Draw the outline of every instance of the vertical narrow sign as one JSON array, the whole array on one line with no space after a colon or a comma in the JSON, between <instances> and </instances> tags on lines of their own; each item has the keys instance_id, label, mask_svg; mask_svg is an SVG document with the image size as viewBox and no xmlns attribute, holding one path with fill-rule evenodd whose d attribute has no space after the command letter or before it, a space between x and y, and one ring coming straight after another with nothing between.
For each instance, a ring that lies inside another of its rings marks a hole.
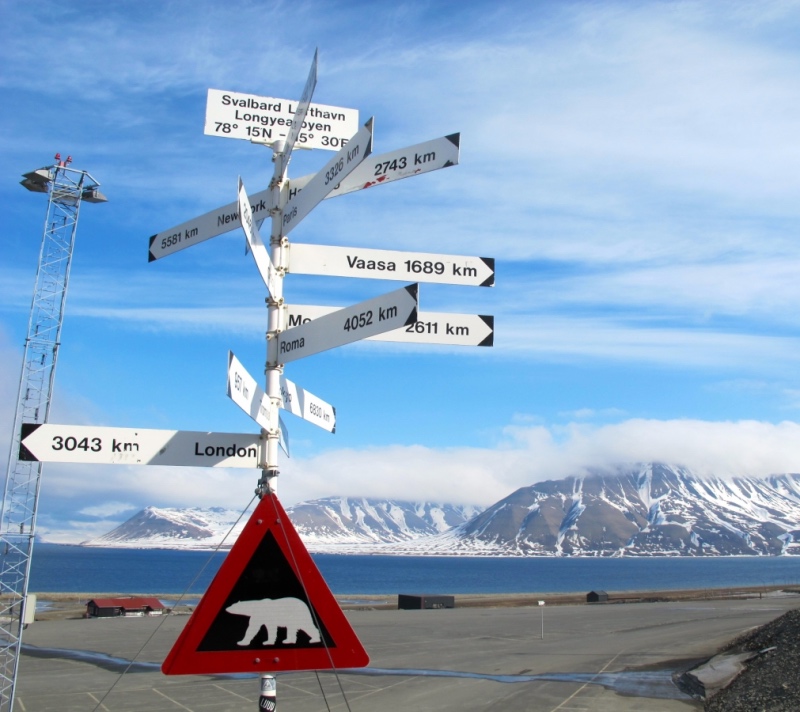
<instances>
[{"instance_id":1,"label":"vertical narrow sign","mask_svg":"<svg viewBox=\"0 0 800 712\"><path fill-rule=\"evenodd\" d=\"M317 70L318 50L315 50L314 56L308 78L301 97L295 112L295 117L290 131L286 141L284 150L280 155L280 161L278 173L282 175L285 171L290 160L292 151L303 125L317 81Z\"/></svg>"},{"instance_id":2,"label":"vertical narrow sign","mask_svg":"<svg viewBox=\"0 0 800 712\"><path fill-rule=\"evenodd\" d=\"M272 299L278 301L282 291L279 277L259 232L258 227L254 219L251 205L241 178L239 176L238 185L238 204L241 223L249 247L259 271Z\"/></svg>"}]
</instances>

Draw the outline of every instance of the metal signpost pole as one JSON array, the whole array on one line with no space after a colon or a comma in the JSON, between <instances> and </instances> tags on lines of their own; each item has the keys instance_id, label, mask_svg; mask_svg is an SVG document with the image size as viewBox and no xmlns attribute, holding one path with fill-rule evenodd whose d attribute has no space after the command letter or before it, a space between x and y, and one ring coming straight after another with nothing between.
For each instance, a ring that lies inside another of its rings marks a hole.
<instances>
[{"instance_id":1,"label":"metal signpost pole","mask_svg":"<svg viewBox=\"0 0 800 712\"><path fill-rule=\"evenodd\" d=\"M544 613L545 601L539 600L538 604L541 610L541 639L544 640Z\"/></svg>"},{"instance_id":2,"label":"metal signpost pole","mask_svg":"<svg viewBox=\"0 0 800 712\"><path fill-rule=\"evenodd\" d=\"M280 322L283 299L283 280L285 272L283 256L282 233L283 204L285 199L282 190L284 182L287 162L284 157L286 146L285 141L277 141L272 145L274 169L270 186L272 199L271 210L270 258L278 273L276 284L278 294L272 294L267 297L268 311L268 328L266 337L268 342L278 333L282 326ZM266 438L266 457L257 491L259 498L265 494L277 492L279 436L279 428L274 431L263 431ZM267 356L266 363L266 393L270 400L270 407L276 414L281 401L280 382L284 366L276 363L270 364Z\"/></svg>"},{"instance_id":3,"label":"metal signpost pole","mask_svg":"<svg viewBox=\"0 0 800 712\"><path fill-rule=\"evenodd\" d=\"M261 674L261 690L259 702L259 710L263 712L275 712L276 708L276 678L270 674Z\"/></svg>"}]
</instances>

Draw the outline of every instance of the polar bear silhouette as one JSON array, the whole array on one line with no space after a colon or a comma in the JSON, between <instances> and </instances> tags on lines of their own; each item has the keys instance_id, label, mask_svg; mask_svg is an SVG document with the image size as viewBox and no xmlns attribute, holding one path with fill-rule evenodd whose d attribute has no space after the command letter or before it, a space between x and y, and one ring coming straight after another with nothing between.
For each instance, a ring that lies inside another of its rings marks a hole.
<instances>
[{"instance_id":1,"label":"polar bear silhouette","mask_svg":"<svg viewBox=\"0 0 800 712\"><path fill-rule=\"evenodd\" d=\"M249 616L249 624L244 636L236 645L243 646L250 644L263 626L267 631L267 639L261 645L272 645L276 643L278 631L281 627L286 629L285 644L296 644L299 631L303 630L310 639L310 643L320 642L319 631L314 623L307 604L298 598L285 597L277 599L243 600L228 606L225 611L235 615Z\"/></svg>"}]
</instances>

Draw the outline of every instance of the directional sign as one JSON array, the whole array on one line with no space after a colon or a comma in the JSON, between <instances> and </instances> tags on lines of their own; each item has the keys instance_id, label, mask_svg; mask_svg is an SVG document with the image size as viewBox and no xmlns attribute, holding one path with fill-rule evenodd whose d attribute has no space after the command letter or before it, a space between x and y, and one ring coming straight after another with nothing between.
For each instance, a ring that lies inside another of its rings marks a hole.
<instances>
[{"instance_id":1,"label":"directional sign","mask_svg":"<svg viewBox=\"0 0 800 712\"><path fill-rule=\"evenodd\" d=\"M272 405L271 400L233 354L229 351L228 362L227 395L259 425L266 430L273 433L278 432L279 426L277 409Z\"/></svg>"},{"instance_id":2,"label":"directional sign","mask_svg":"<svg viewBox=\"0 0 800 712\"><path fill-rule=\"evenodd\" d=\"M290 457L290 448L288 428L285 425L282 418L279 418L279 445L288 458Z\"/></svg>"},{"instance_id":3,"label":"directional sign","mask_svg":"<svg viewBox=\"0 0 800 712\"><path fill-rule=\"evenodd\" d=\"M86 426L46 424L24 424L22 428L19 459L30 461L104 464L186 466L238 468L258 468L261 461L262 442L259 435Z\"/></svg>"},{"instance_id":4,"label":"directional sign","mask_svg":"<svg viewBox=\"0 0 800 712\"><path fill-rule=\"evenodd\" d=\"M303 125L317 81L317 72L318 50L316 50L312 63L308 78L296 110L296 115L293 121L285 142L285 147L279 158L280 162L280 167L276 171L279 176L283 175L290 160L293 149Z\"/></svg>"},{"instance_id":5,"label":"directional sign","mask_svg":"<svg viewBox=\"0 0 800 712\"><path fill-rule=\"evenodd\" d=\"M149 238L149 261L151 262L216 236L233 230L241 225L238 206L238 200L169 229L158 233ZM270 190L266 189L253 195L250 204L254 220L262 220L268 216L272 199Z\"/></svg>"},{"instance_id":6,"label":"directional sign","mask_svg":"<svg viewBox=\"0 0 800 712\"><path fill-rule=\"evenodd\" d=\"M336 347L417 322L418 294L418 284L413 284L398 290L344 309L340 309L314 320L279 333L276 338L269 340L270 362L283 364Z\"/></svg>"},{"instance_id":7,"label":"directional sign","mask_svg":"<svg viewBox=\"0 0 800 712\"><path fill-rule=\"evenodd\" d=\"M291 243L288 248L289 254L288 272L293 273L317 275L384 279L407 281L412 278L417 281L474 286L494 286L494 258L489 258L423 253Z\"/></svg>"},{"instance_id":8,"label":"directional sign","mask_svg":"<svg viewBox=\"0 0 800 712\"><path fill-rule=\"evenodd\" d=\"M229 397L247 413L264 429L274 431L280 427L279 418L270 406L271 400L233 354L229 350L228 359L228 384L227 388ZM280 407L330 432L335 432L336 416L334 407L282 376L280 376Z\"/></svg>"},{"instance_id":9,"label":"directional sign","mask_svg":"<svg viewBox=\"0 0 800 712\"><path fill-rule=\"evenodd\" d=\"M282 407L292 413L330 432L335 434L336 420L336 412L335 408L313 394L300 387L285 377L281 376L280 383L282 402Z\"/></svg>"},{"instance_id":10,"label":"directional sign","mask_svg":"<svg viewBox=\"0 0 800 712\"><path fill-rule=\"evenodd\" d=\"M290 129L296 120L298 105L295 101L213 89L208 89L204 134L267 143L286 139ZM296 146L310 149L339 150L359 128L359 111L354 109L310 103L297 138Z\"/></svg>"},{"instance_id":11,"label":"directional sign","mask_svg":"<svg viewBox=\"0 0 800 712\"><path fill-rule=\"evenodd\" d=\"M372 152L373 125L374 121L372 117L362 128L308 183L303 190L290 199L283 209L282 234L286 235L318 204Z\"/></svg>"},{"instance_id":12,"label":"directional sign","mask_svg":"<svg viewBox=\"0 0 800 712\"><path fill-rule=\"evenodd\" d=\"M275 495L267 494L262 498L162 665L164 674L270 673L280 671L337 669L363 667L369 663L369 657Z\"/></svg>"},{"instance_id":13,"label":"directional sign","mask_svg":"<svg viewBox=\"0 0 800 712\"><path fill-rule=\"evenodd\" d=\"M368 157L325 198L331 198L366 188L389 183L405 178L456 165L459 160L460 133L450 135L388 153ZM240 225L237 202L233 202L151 236L149 240L149 261L153 261L234 229ZM271 205L271 191L266 189L251 195L251 206L256 220L266 218ZM282 191L285 200L290 200L314 179L316 173L298 178L285 181ZM337 150L347 143L346 139L336 146ZM347 138L355 133L355 127Z\"/></svg>"},{"instance_id":14,"label":"directional sign","mask_svg":"<svg viewBox=\"0 0 800 712\"><path fill-rule=\"evenodd\" d=\"M444 168L457 165L459 161L460 132L377 156L373 156L366 160L333 190L328 197L334 197L355 191ZM302 189L304 177L291 182L293 187Z\"/></svg>"},{"instance_id":15,"label":"directional sign","mask_svg":"<svg viewBox=\"0 0 800 712\"><path fill-rule=\"evenodd\" d=\"M494 317L486 315L428 312L418 312L416 321L397 329L369 337L369 340L381 341L466 346L493 346L494 330ZM302 305L284 305L285 315L285 323L289 329L312 322L335 311L338 307Z\"/></svg>"},{"instance_id":16,"label":"directional sign","mask_svg":"<svg viewBox=\"0 0 800 712\"><path fill-rule=\"evenodd\" d=\"M274 266L269 253L260 236L259 230L253 217L251 205L241 178L239 176L238 185L238 206L242 227L246 237L248 245L253 256L257 267L268 290L271 297L276 301L281 298L281 283L277 271Z\"/></svg>"}]
</instances>

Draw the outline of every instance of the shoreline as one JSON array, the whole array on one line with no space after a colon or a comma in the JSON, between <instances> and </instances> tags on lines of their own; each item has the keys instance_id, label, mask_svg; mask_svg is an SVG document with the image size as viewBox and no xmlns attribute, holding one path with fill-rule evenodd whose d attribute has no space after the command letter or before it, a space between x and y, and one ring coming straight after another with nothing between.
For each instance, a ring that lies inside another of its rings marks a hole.
<instances>
[{"instance_id":1,"label":"shoreline","mask_svg":"<svg viewBox=\"0 0 800 712\"><path fill-rule=\"evenodd\" d=\"M719 588L670 590L658 589L630 591L607 590L609 601L601 603L586 603L586 592L562 593L534 592L498 594L494 593L474 594L468 593L435 595L453 595L456 608L488 608L539 607L539 600L550 606L577 605L612 605L640 603L758 598L769 596L789 597L796 596L800 599L800 586L767 585ZM166 603L175 602L171 614L184 615L191 613L202 594L181 595L176 594L129 593L102 592L98 593L30 592L37 596L37 606L43 603L53 604L36 612L36 621L42 621L85 617L86 603L95 598L155 597ZM333 594L343 610L388 610L397 609L398 594ZM192 603L181 603L184 599Z\"/></svg>"}]
</instances>

